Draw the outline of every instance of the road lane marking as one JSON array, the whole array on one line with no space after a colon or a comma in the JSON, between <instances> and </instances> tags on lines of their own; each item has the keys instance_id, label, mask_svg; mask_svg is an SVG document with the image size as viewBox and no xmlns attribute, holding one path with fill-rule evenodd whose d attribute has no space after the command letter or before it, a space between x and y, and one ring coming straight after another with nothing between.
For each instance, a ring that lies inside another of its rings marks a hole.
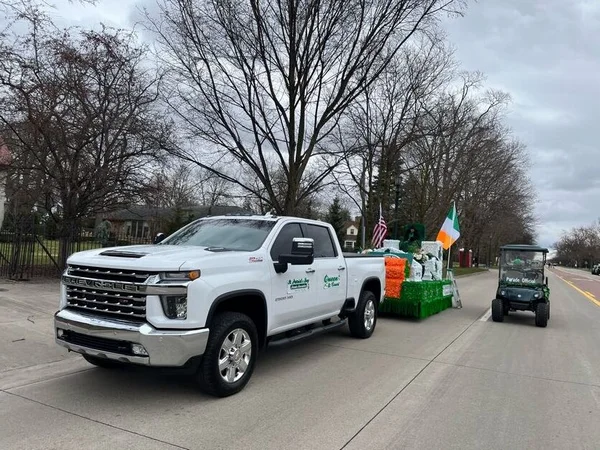
<instances>
[{"instance_id":1,"label":"road lane marking","mask_svg":"<svg viewBox=\"0 0 600 450\"><path fill-rule=\"evenodd\" d=\"M479 318L479 321L483 321L484 322L488 321L492 313L491 308L491 306L484 314L484 315Z\"/></svg>"},{"instance_id":2,"label":"road lane marking","mask_svg":"<svg viewBox=\"0 0 600 450\"><path fill-rule=\"evenodd\" d=\"M556 275L557 277L566 283L584 296L599 307L600 307L600 301L596 300L597 299L593 296L577 287L574 283L563 278L557 274Z\"/></svg>"},{"instance_id":3,"label":"road lane marking","mask_svg":"<svg viewBox=\"0 0 600 450\"><path fill-rule=\"evenodd\" d=\"M592 293L588 291L585 291L587 294L595 298L595 295Z\"/></svg>"}]
</instances>

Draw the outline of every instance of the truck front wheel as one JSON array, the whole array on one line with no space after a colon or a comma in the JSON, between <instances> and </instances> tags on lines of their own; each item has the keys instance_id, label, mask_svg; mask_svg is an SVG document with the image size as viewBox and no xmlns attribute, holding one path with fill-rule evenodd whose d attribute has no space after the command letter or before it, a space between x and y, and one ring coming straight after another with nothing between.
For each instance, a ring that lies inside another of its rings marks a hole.
<instances>
[{"instance_id":1,"label":"truck front wheel","mask_svg":"<svg viewBox=\"0 0 600 450\"><path fill-rule=\"evenodd\" d=\"M355 311L349 315L348 320L350 332L352 336L365 339L370 337L373 333L377 322L377 300L374 294L369 291L362 291L358 304Z\"/></svg>"},{"instance_id":2,"label":"truck front wheel","mask_svg":"<svg viewBox=\"0 0 600 450\"><path fill-rule=\"evenodd\" d=\"M210 329L209 339L197 375L198 382L202 390L207 393L219 397L224 397L232 395L242 390L248 382L253 372L258 351L258 335L255 324L248 316L235 312L224 312L215 317Z\"/></svg>"}]
</instances>

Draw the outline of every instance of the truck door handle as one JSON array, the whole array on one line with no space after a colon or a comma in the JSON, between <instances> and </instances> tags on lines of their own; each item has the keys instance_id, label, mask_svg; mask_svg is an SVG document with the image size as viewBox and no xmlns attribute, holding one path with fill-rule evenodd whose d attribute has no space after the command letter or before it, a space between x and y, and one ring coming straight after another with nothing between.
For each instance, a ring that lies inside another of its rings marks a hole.
<instances>
[{"instance_id":1,"label":"truck door handle","mask_svg":"<svg viewBox=\"0 0 600 450\"><path fill-rule=\"evenodd\" d=\"M306 273L314 273L315 271L315 269L309 268L310 269L306 269Z\"/></svg>"},{"instance_id":2,"label":"truck door handle","mask_svg":"<svg viewBox=\"0 0 600 450\"><path fill-rule=\"evenodd\" d=\"M338 270L342 271L346 269L345 267L341 266L339 268L338 266Z\"/></svg>"}]
</instances>

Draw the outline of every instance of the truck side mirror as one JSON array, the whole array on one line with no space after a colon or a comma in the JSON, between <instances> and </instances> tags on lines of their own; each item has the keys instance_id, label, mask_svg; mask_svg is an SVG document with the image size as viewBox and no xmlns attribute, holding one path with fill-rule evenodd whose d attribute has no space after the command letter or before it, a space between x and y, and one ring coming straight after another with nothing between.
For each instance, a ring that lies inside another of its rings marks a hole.
<instances>
[{"instance_id":1,"label":"truck side mirror","mask_svg":"<svg viewBox=\"0 0 600 450\"><path fill-rule=\"evenodd\" d=\"M163 233L161 232L157 234L154 239L153 244L157 244L163 241L166 237L167 236Z\"/></svg>"},{"instance_id":2,"label":"truck side mirror","mask_svg":"<svg viewBox=\"0 0 600 450\"><path fill-rule=\"evenodd\" d=\"M288 265L309 265L313 263L314 259L314 240L311 238L293 238L292 245L292 249L290 254L283 254L279 255L278 261L275 265L275 269L277 273L286 273Z\"/></svg>"}]
</instances>

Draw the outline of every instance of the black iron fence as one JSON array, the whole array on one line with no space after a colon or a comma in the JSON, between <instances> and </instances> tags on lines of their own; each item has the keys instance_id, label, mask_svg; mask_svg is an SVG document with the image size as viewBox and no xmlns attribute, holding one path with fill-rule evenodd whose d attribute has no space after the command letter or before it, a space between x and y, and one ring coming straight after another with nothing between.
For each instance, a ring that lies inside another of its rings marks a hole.
<instances>
[{"instance_id":1,"label":"black iron fence","mask_svg":"<svg viewBox=\"0 0 600 450\"><path fill-rule=\"evenodd\" d=\"M146 244L152 243L153 239L149 234L139 237L126 232L120 233L99 233L97 229L82 228L73 233L67 238L58 236L54 229L43 225L32 223L20 223L19 226L11 226L0 232L0 277L18 280L26 280L34 278L57 277L64 271L64 262L62 262L61 254L69 255L75 252L115 246Z\"/></svg>"}]
</instances>

